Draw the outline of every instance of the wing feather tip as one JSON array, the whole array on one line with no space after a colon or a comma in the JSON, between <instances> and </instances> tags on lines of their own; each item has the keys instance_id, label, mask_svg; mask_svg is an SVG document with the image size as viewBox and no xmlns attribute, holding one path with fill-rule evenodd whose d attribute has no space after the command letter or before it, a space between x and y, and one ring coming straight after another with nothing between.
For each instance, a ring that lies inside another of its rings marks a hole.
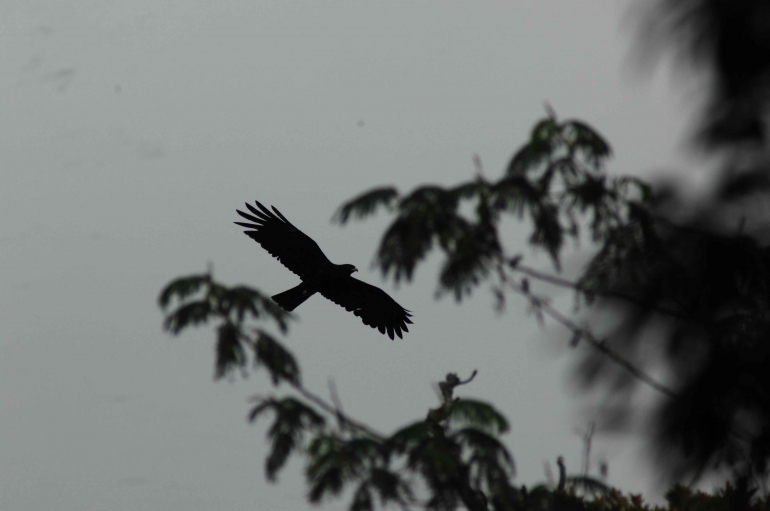
<instances>
[{"instance_id":1,"label":"wing feather tip","mask_svg":"<svg viewBox=\"0 0 770 511\"><path fill-rule=\"evenodd\" d=\"M242 217L261 226L265 221L265 220L248 214L238 210L235 211Z\"/></svg>"},{"instance_id":2,"label":"wing feather tip","mask_svg":"<svg viewBox=\"0 0 770 511\"><path fill-rule=\"evenodd\" d=\"M267 208L258 201L255 201L255 202L261 211L262 210L267 217L273 219L271 218L275 218L275 215Z\"/></svg>"},{"instance_id":3,"label":"wing feather tip","mask_svg":"<svg viewBox=\"0 0 770 511\"><path fill-rule=\"evenodd\" d=\"M245 204L249 211L251 212L258 217L261 221L265 222L269 220L269 216L265 216L265 214L247 203Z\"/></svg>"},{"instance_id":4,"label":"wing feather tip","mask_svg":"<svg viewBox=\"0 0 770 511\"><path fill-rule=\"evenodd\" d=\"M255 230L259 228L260 227L254 224L248 224L241 222L232 222L235 224L246 228L255 229Z\"/></svg>"}]
</instances>

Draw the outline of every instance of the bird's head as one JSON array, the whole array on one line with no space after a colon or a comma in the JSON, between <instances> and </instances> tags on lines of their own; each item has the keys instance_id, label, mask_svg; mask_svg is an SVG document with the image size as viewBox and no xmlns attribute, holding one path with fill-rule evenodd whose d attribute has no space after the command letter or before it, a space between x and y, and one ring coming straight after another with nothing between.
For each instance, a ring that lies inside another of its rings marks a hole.
<instances>
[{"instance_id":1,"label":"bird's head","mask_svg":"<svg viewBox=\"0 0 770 511\"><path fill-rule=\"evenodd\" d=\"M340 266L346 273L351 274L358 271L358 270L354 265L348 264L344 264Z\"/></svg>"}]
</instances>

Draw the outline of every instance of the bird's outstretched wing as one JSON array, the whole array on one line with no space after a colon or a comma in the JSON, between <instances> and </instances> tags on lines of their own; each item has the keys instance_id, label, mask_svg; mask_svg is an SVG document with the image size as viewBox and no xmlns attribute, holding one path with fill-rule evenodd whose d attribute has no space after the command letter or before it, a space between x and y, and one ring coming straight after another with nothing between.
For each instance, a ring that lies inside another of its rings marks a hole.
<instances>
[{"instance_id":1,"label":"bird's outstretched wing","mask_svg":"<svg viewBox=\"0 0 770 511\"><path fill-rule=\"evenodd\" d=\"M377 329L383 334L387 334L393 340L395 335L402 339L402 332L408 332L407 323L412 324L410 312L402 307L385 292L381 289L351 277L347 277L336 282L334 288L327 287L319 291L321 295L349 311L353 311L356 316L360 317L363 323Z\"/></svg>"},{"instance_id":2,"label":"bird's outstretched wing","mask_svg":"<svg viewBox=\"0 0 770 511\"><path fill-rule=\"evenodd\" d=\"M317 243L294 226L273 206L272 212L259 202L255 201L258 210L246 202L246 206L252 214L236 210L239 215L252 223L234 222L250 230L243 232L256 241L269 253L291 271L303 279L308 278L325 270L332 264L321 250Z\"/></svg>"}]
</instances>

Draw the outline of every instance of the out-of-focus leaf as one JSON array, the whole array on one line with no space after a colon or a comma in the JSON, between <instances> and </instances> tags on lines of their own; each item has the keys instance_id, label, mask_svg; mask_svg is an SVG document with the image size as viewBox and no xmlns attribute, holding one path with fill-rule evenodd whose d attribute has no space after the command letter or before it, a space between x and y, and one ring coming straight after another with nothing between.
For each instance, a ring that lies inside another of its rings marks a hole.
<instances>
[{"instance_id":1,"label":"out-of-focus leaf","mask_svg":"<svg viewBox=\"0 0 770 511\"><path fill-rule=\"evenodd\" d=\"M530 183L525 177L517 176L505 178L496 183L491 187L490 194L490 206L496 211L505 211L514 213L521 217L528 208L540 203L543 198L544 194Z\"/></svg>"},{"instance_id":2,"label":"out-of-focus leaf","mask_svg":"<svg viewBox=\"0 0 770 511\"><path fill-rule=\"evenodd\" d=\"M237 327L230 322L226 322L219 327L218 331L216 347L215 374L216 379L222 378L229 373L232 369L245 366L247 361L246 354L243 348L240 338L240 333Z\"/></svg>"},{"instance_id":3,"label":"out-of-focus leaf","mask_svg":"<svg viewBox=\"0 0 770 511\"><path fill-rule=\"evenodd\" d=\"M306 476L310 487L309 498L312 503L318 503L327 494L335 495L341 493L346 481L343 463L341 463L341 452L343 441L336 436L327 434L323 434L316 437L310 445L307 452L309 457L306 469Z\"/></svg>"},{"instance_id":4,"label":"out-of-focus leaf","mask_svg":"<svg viewBox=\"0 0 770 511\"><path fill-rule=\"evenodd\" d=\"M377 262L384 275L388 275L392 270L394 278L397 282L403 278L411 280L415 266L433 245L434 238L442 242L452 238L465 221L456 215L458 199L439 186L424 186L416 190L400 202L398 216L385 233L377 254Z\"/></svg>"},{"instance_id":5,"label":"out-of-focus leaf","mask_svg":"<svg viewBox=\"0 0 770 511\"><path fill-rule=\"evenodd\" d=\"M383 206L392 210L393 203L398 197L398 191L393 187L384 187L371 190L353 199L342 205L335 215L334 220L339 223L344 225L352 216L358 219L362 219L366 217L374 214L378 207Z\"/></svg>"},{"instance_id":6,"label":"out-of-focus leaf","mask_svg":"<svg viewBox=\"0 0 770 511\"><path fill-rule=\"evenodd\" d=\"M410 485L397 473L384 469L378 468L374 468L370 471L369 482L371 487L377 491L380 501L383 506L391 502L402 504L402 505L414 499Z\"/></svg>"},{"instance_id":7,"label":"out-of-focus leaf","mask_svg":"<svg viewBox=\"0 0 770 511\"><path fill-rule=\"evenodd\" d=\"M488 475L501 476L507 480L515 475L515 468L512 457L505 447L498 439L484 431L475 427L468 427L456 432L453 436L457 443L469 450L471 465L478 465L480 469Z\"/></svg>"},{"instance_id":8,"label":"out-of-focus leaf","mask_svg":"<svg viewBox=\"0 0 770 511\"><path fill-rule=\"evenodd\" d=\"M266 473L268 480L274 481L279 470L284 466L286 461L293 450L300 446L306 432L321 429L325 423L324 418L308 406L293 398L285 398L283 399L268 399L262 400L254 407L249 415L249 419L253 422L267 411L272 411L276 417L267 434L268 438L271 442L271 451L266 461Z\"/></svg>"},{"instance_id":9,"label":"out-of-focus leaf","mask_svg":"<svg viewBox=\"0 0 770 511\"><path fill-rule=\"evenodd\" d=\"M479 195L488 191L488 185L484 182L480 180L474 180L457 186L448 191L458 200L463 200L477 198Z\"/></svg>"},{"instance_id":10,"label":"out-of-focus leaf","mask_svg":"<svg viewBox=\"0 0 770 511\"><path fill-rule=\"evenodd\" d=\"M265 467L267 479L272 482L277 479L277 475L280 470L285 464L289 456L297 446L297 439L295 435L281 433L273 436L271 440L272 441L271 450L265 461Z\"/></svg>"},{"instance_id":11,"label":"out-of-focus leaf","mask_svg":"<svg viewBox=\"0 0 770 511\"><path fill-rule=\"evenodd\" d=\"M432 217L439 216L455 209L458 203L458 197L439 186L431 185L426 185L416 189L402 200L399 206L399 211L403 213L408 213L421 212L427 216Z\"/></svg>"},{"instance_id":12,"label":"out-of-focus leaf","mask_svg":"<svg viewBox=\"0 0 770 511\"><path fill-rule=\"evenodd\" d=\"M461 399L457 399L448 405L449 418L453 423L466 424L479 428L484 431L488 431L494 434L500 434L506 432L509 426L507 420L489 404L475 400Z\"/></svg>"},{"instance_id":13,"label":"out-of-focus leaf","mask_svg":"<svg viewBox=\"0 0 770 511\"><path fill-rule=\"evenodd\" d=\"M655 196L651 186L639 178L632 176L624 176L617 179L618 189L625 195L628 200L634 200L630 195L632 186L638 190L639 194L640 203L646 205L652 204Z\"/></svg>"},{"instance_id":14,"label":"out-of-focus leaf","mask_svg":"<svg viewBox=\"0 0 770 511\"><path fill-rule=\"evenodd\" d=\"M557 267L559 267L559 255L561 247L563 243L563 230L559 220L559 211L555 206L547 205L541 205L531 209L534 223L534 229L529 241L532 245L545 247Z\"/></svg>"},{"instance_id":15,"label":"out-of-focus leaf","mask_svg":"<svg viewBox=\"0 0 770 511\"><path fill-rule=\"evenodd\" d=\"M164 321L164 328L168 331L175 335L185 328L190 325L196 326L203 323L206 323L212 313L210 305L208 301L196 301L181 306L172 313L167 316Z\"/></svg>"},{"instance_id":16,"label":"out-of-focus leaf","mask_svg":"<svg viewBox=\"0 0 770 511\"><path fill-rule=\"evenodd\" d=\"M557 123L552 118L546 118L537 123L532 132L529 143L523 146L514 156L510 162L506 171L506 176L511 177L525 175L528 171L535 170L550 156L559 136L560 129Z\"/></svg>"},{"instance_id":17,"label":"out-of-focus leaf","mask_svg":"<svg viewBox=\"0 0 770 511\"><path fill-rule=\"evenodd\" d=\"M164 288L158 301L164 310L175 296L181 304L176 310L168 314L164 321L164 329L176 334L189 325L197 325L205 322L213 316L217 316L226 321L242 323L249 315L255 319L273 319L284 333L288 328L288 321L294 317L278 306L267 296L254 289L244 286L227 287L217 282L212 281L210 275L196 275L177 279ZM199 300L188 302L189 298L205 286Z\"/></svg>"},{"instance_id":18,"label":"out-of-focus leaf","mask_svg":"<svg viewBox=\"0 0 770 511\"><path fill-rule=\"evenodd\" d=\"M209 291L209 299L217 312L221 315L241 323L249 314L255 319L270 319L274 320L282 332L286 332L288 328L288 322L293 316L274 303L270 297L252 288L245 286L238 286L229 288L213 282Z\"/></svg>"},{"instance_id":19,"label":"out-of-focus leaf","mask_svg":"<svg viewBox=\"0 0 770 511\"><path fill-rule=\"evenodd\" d=\"M420 421L405 427L399 430L390 437L386 442L388 449L395 453L402 454L409 452L424 441L428 436L428 430L424 421Z\"/></svg>"},{"instance_id":20,"label":"out-of-focus leaf","mask_svg":"<svg viewBox=\"0 0 770 511\"><path fill-rule=\"evenodd\" d=\"M612 153L609 145L598 133L598 132L586 124L576 120L565 121L562 129L562 133L568 144L576 151L582 154L586 161L596 168Z\"/></svg>"},{"instance_id":21,"label":"out-of-focus leaf","mask_svg":"<svg viewBox=\"0 0 770 511\"><path fill-rule=\"evenodd\" d=\"M210 277L207 273L200 275L192 275L176 279L167 285L160 293L158 301L161 308L165 309L174 297L181 301L194 294L204 285L210 282Z\"/></svg>"},{"instance_id":22,"label":"out-of-focus leaf","mask_svg":"<svg viewBox=\"0 0 770 511\"><path fill-rule=\"evenodd\" d=\"M373 505L372 496L370 491L368 482L362 482L359 486L354 494L353 500L350 507L350 511L371 511L374 509Z\"/></svg>"},{"instance_id":23,"label":"out-of-focus leaf","mask_svg":"<svg viewBox=\"0 0 770 511\"><path fill-rule=\"evenodd\" d=\"M343 440L334 435L325 434L317 436L308 448L309 461L306 470L306 475L311 487L310 496L312 502L318 502L327 494L335 495L342 491L345 485L357 479L363 479L370 470L384 465L387 461L388 455L382 443L378 440L367 438L354 438L350 440Z\"/></svg>"},{"instance_id":24,"label":"out-of-focus leaf","mask_svg":"<svg viewBox=\"0 0 770 511\"><path fill-rule=\"evenodd\" d=\"M439 281L444 289L453 292L457 301L461 300L463 296L470 293L473 288L488 274L490 265L502 252L496 231L492 226L480 224L469 226L447 247L447 259L441 270Z\"/></svg>"},{"instance_id":25,"label":"out-of-focus leaf","mask_svg":"<svg viewBox=\"0 0 770 511\"><path fill-rule=\"evenodd\" d=\"M583 212L590 207L596 208L604 200L608 198L613 198L611 195L612 191L606 187L606 180L605 176L598 176L584 175L582 181L571 186L566 190L566 194L569 198L571 203L579 207Z\"/></svg>"},{"instance_id":26,"label":"out-of-focus leaf","mask_svg":"<svg viewBox=\"0 0 770 511\"><path fill-rule=\"evenodd\" d=\"M385 276L393 271L393 278L397 282L404 278L411 280L415 268L418 262L423 259L432 246L433 233L427 225L419 220L406 217L400 218L393 222L384 235L377 253L377 262Z\"/></svg>"},{"instance_id":27,"label":"out-of-focus leaf","mask_svg":"<svg viewBox=\"0 0 770 511\"><path fill-rule=\"evenodd\" d=\"M300 372L298 364L292 354L270 335L261 330L257 330L257 339L254 345L255 353L255 365L264 365L270 373L275 386L283 380L298 384L300 381Z\"/></svg>"},{"instance_id":28,"label":"out-of-focus leaf","mask_svg":"<svg viewBox=\"0 0 770 511\"><path fill-rule=\"evenodd\" d=\"M231 309L236 315L238 321L243 321L248 311L256 319L264 319L262 315L274 320L284 334L288 329L288 320L293 318L292 315L281 308L268 296L263 294L257 290L246 286L237 286L229 289L227 297L231 304Z\"/></svg>"},{"instance_id":29,"label":"out-of-focus leaf","mask_svg":"<svg viewBox=\"0 0 770 511\"><path fill-rule=\"evenodd\" d=\"M427 508L440 509L456 509L462 495L473 498L469 487L468 470L460 459L461 449L453 440L440 434L435 434L430 436L407 453L407 467L418 472L430 490L431 496L426 505Z\"/></svg>"}]
</instances>

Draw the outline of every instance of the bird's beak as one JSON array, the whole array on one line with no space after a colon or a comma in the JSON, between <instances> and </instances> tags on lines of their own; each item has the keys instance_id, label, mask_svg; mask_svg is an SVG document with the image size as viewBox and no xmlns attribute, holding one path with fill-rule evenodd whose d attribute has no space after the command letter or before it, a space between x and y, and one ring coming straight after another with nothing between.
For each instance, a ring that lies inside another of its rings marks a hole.
<instances>
[{"instance_id":1,"label":"bird's beak","mask_svg":"<svg viewBox=\"0 0 770 511\"><path fill-rule=\"evenodd\" d=\"M355 267L354 266L353 272L357 272L359 270Z\"/></svg>"}]
</instances>

